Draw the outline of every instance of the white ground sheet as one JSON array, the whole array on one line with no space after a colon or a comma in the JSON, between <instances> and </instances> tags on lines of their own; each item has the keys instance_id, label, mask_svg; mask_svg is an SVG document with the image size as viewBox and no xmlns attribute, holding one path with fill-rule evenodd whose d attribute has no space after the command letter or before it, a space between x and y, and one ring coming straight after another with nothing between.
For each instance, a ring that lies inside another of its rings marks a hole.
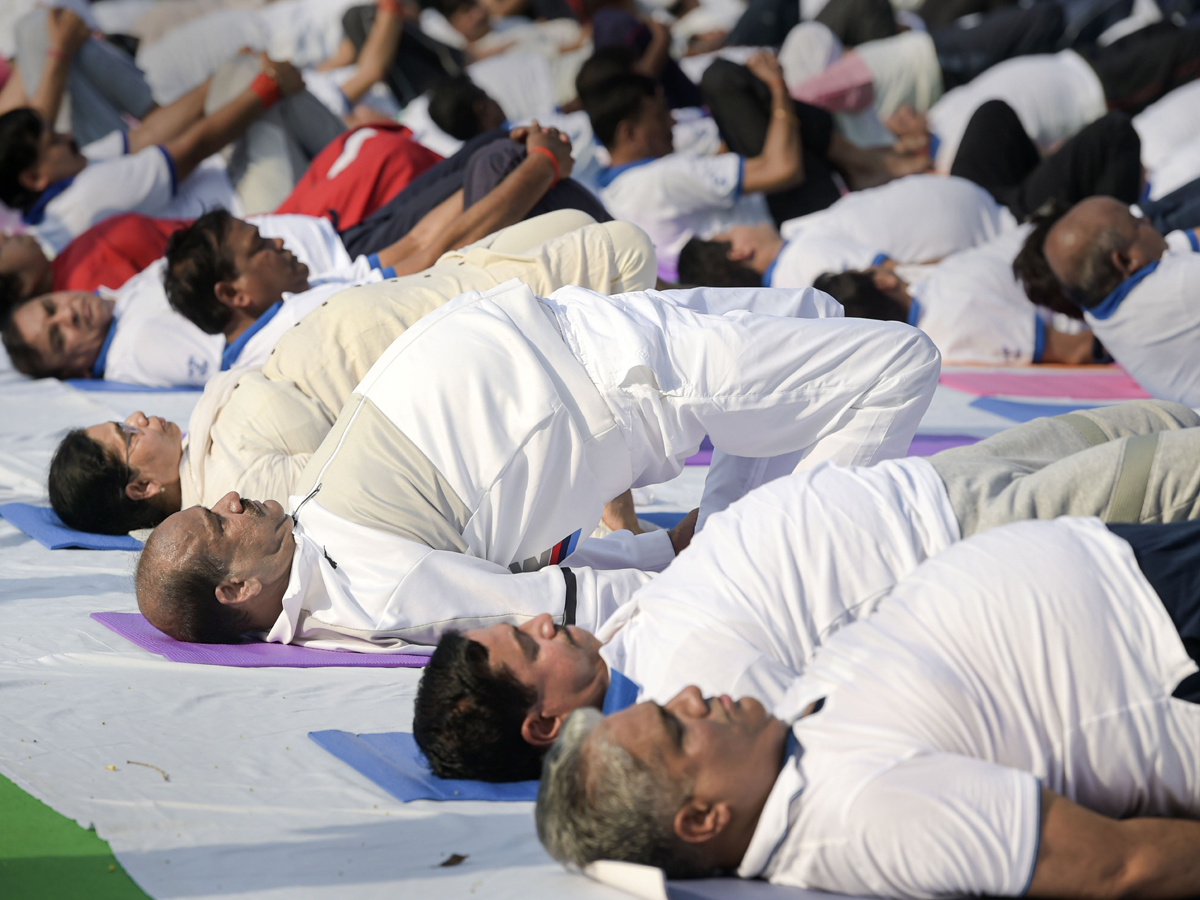
<instances>
[{"instance_id":1,"label":"white ground sheet","mask_svg":"<svg viewBox=\"0 0 1200 900\"><path fill-rule=\"evenodd\" d=\"M135 881L155 899L184 897L319 900L411 897L423 889L429 898L615 898L627 895L563 871L544 854L535 837L530 803L400 803L307 739L310 730L341 729L357 733L410 729L417 669L242 669L174 664L135 647L88 618L93 611L136 611L131 574L136 556L130 552L48 551L0 520L0 772L59 812L97 829ZM51 381L32 382L0 371L0 501L46 502L44 479L53 448L66 429L124 417L137 408L185 423L197 394L83 393ZM941 389L923 432L986 435L1011 423L967 407L970 397ZM670 896L713 900L797 898L803 892L726 881L673 885ZM698 503L704 468L690 466L677 482L639 492L646 511L687 510ZM467 857L459 866L439 867L453 853Z\"/></svg>"}]
</instances>

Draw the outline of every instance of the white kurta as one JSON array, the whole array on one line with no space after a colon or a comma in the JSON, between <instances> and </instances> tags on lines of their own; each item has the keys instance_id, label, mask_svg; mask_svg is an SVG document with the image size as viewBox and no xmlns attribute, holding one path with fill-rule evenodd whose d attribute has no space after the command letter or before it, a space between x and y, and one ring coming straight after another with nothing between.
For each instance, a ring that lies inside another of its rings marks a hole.
<instances>
[{"instance_id":1,"label":"white kurta","mask_svg":"<svg viewBox=\"0 0 1200 900\"><path fill-rule=\"evenodd\" d=\"M345 644L435 643L443 631L551 612L594 630L647 576L641 572L580 569L573 594L565 570L581 530L595 524L606 501L632 486L673 478L707 432L718 447L758 456L805 451L828 443L848 455L876 456L899 433L905 448L911 436L908 410L923 411L937 378L938 355L926 338L905 325L836 319L790 319L736 311L720 317L692 311L652 292L607 297L578 288L563 288L544 302L515 280L483 293L468 293L426 316L393 343L367 374L303 476L297 496L321 488L297 513L302 533L338 562L336 570L316 552L294 569L284 614L269 638L308 640L303 623L326 608L370 607L371 629L345 622ZM692 306L727 305L738 291L679 292ZM823 294L811 291L791 293L796 312L813 315ZM629 564L650 568L643 550L656 536L641 539ZM745 295L769 300L788 295L758 289Z\"/></svg>"},{"instance_id":2,"label":"white kurta","mask_svg":"<svg viewBox=\"0 0 1200 900\"><path fill-rule=\"evenodd\" d=\"M1178 683L1196 670L1163 604L1139 569L1130 546L1094 519L1062 519L1003 526L959 543L920 567L881 602L873 615L840 631L819 652L776 713L793 721L810 703L824 696L823 708L792 726L802 752L788 757L765 807L738 874L811 889L888 897L1020 896L1028 888L1039 848L1041 786L1106 816L1200 816L1200 706L1170 696Z\"/></svg>"},{"instance_id":3,"label":"white kurta","mask_svg":"<svg viewBox=\"0 0 1200 900\"><path fill-rule=\"evenodd\" d=\"M754 696L771 706L781 701L795 677L805 669L817 648L842 626L873 611L879 600L922 562L958 541L959 528L943 483L928 460L914 457L883 462L868 468L825 465L766 484L711 518L686 551L661 575L641 589L598 632L605 662L637 686L618 705L644 700L664 703L689 684L697 684L706 695Z\"/></svg>"}]
</instances>

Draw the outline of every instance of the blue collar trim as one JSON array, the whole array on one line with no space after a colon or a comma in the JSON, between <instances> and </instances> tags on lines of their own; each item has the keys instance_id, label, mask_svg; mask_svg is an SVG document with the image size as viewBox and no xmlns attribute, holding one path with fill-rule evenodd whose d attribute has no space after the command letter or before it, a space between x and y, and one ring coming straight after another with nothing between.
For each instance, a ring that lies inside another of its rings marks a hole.
<instances>
[{"instance_id":1,"label":"blue collar trim","mask_svg":"<svg viewBox=\"0 0 1200 900\"><path fill-rule=\"evenodd\" d=\"M1093 319L1106 320L1113 315L1130 292L1157 269L1161 261L1155 261L1142 268L1130 276L1102 301L1094 307L1085 310Z\"/></svg>"},{"instance_id":2,"label":"blue collar trim","mask_svg":"<svg viewBox=\"0 0 1200 900\"><path fill-rule=\"evenodd\" d=\"M880 252L872 259L871 266L873 269L881 266L890 258L886 253Z\"/></svg>"},{"instance_id":3,"label":"blue collar trim","mask_svg":"<svg viewBox=\"0 0 1200 900\"><path fill-rule=\"evenodd\" d=\"M29 211L23 214L23 222L28 225L38 225L43 222L47 205L70 187L75 179L75 175L53 183L44 190Z\"/></svg>"},{"instance_id":4,"label":"blue collar trim","mask_svg":"<svg viewBox=\"0 0 1200 900\"><path fill-rule=\"evenodd\" d=\"M596 182L599 188L607 188L621 175L634 168L646 165L656 161L658 157L649 157L621 165L602 168L596 175Z\"/></svg>"},{"instance_id":5,"label":"blue collar trim","mask_svg":"<svg viewBox=\"0 0 1200 900\"><path fill-rule=\"evenodd\" d=\"M906 321L910 326L917 327L922 311L921 304L914 298L911 300Z\"/></svg>"},{"instance_id":6,"label":"blue collar trim","mask_svg":"<svg viewBox=\"0 0 1200 900\"><path fill-rule=\"evenodd\" d=\"M779 261L788 246L788 242L785 241L781 246L779 252L763 274L761 284L765 287L770 287L772 283L774 272Z\"/></svg>"},{"instance_id":7,"label":"blue collar trim","mask_svg":"<svg viewBox=\"0 0 1200 900\"><path fill-rule=\"evenodd\" d=\"M103 378L106 368L107 357L117 329L117 320L115 315L92 369L92 377L98 379Z\"/></svg>"},{"instance_id":8,"label":"blue collar trim","mask_svg":"<svg viewBox=\"0 0 1200 900\"><path fill-rule=\"evenodd\" d=\"M222 354L221 363L221 371L228 371L235 363L248 342L254 336L273 319L283 306L282 299L271 306L249 327L235 340L227 344Z\"/></svg>"},{"instance_id":9,"label":"blue collar trim","mask_svg":"<svg viewBox=\"0 0 1200 900\"><path fill-rule=\"evenodd\" d=\"M606 716L627 708L635 703L641 688L634 682L619 671L610 666L609 672L610 680L601 711Z\"/></svg>"}]
</instances>

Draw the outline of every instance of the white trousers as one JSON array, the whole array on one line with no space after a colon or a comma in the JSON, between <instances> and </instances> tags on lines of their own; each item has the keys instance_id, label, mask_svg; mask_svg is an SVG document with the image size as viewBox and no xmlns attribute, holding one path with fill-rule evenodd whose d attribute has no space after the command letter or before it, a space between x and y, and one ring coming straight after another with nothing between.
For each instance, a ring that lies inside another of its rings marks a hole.
<instances>
[{"instance_id":1,"label":"white trousers","mask_svg":"<svg viewBox=\"0 0 1200 900\"><path fill-rule=\"evenodd\" d=\"M865 465L904 454L932 397L940 370L940 357L933 343L919 330L900 323L815 316L829 297L811 288L800 291L752 290L625 293L609 297L569 286L546 298L570 347L604 397L629 447L634 486L664 482L678 475L707 433L716 447L701 506L701 520L770 479L829 460L848 465ZM697 310L725 308L739 295L746 304L808 317L798 318L736 310L717 315Z\"/></svg>"}]
</instances>

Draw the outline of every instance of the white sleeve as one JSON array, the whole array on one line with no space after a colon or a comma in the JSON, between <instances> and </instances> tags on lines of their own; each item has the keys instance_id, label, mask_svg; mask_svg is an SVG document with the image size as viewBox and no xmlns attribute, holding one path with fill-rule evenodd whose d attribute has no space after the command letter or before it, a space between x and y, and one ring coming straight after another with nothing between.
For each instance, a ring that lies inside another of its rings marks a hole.
<instances>
[{"instance_id":1,"label":"white sleeve","mask_svg":"<svg viewBox=\"0 0 1200 900\"><path fill-rule=\"evenodd\" d=\"M658 165L648 166L648 171L658 183L658 190L671 214L684 215L714 208L731 208L740 196L745 160L737 154L727 153L712 157L698 157L673 154Z\"/></svg>"},{"instance_id":2,"label":"white sleeve","mask_svg":"<svg viewBox=\"0 0 1200 900\"><path fill-rule=\"evenodd\" d=\"M128 133L120 130L111 132L107 135L82 147L80 151L90 162L94 162L111 159L123 156L128 153Z\"/></svg>"},{"instance_id":3,"label":"white sleeve","mask_svg":"<svg viewBox=\"0 0 1200 900\"><path fill-rule=\"evenodd\" d=\"M206 335L179 314L164 313L124 325L125 335L118 331L119 344L115 339L110 350L104 376L106 380L131 383L154 387L201 387L220 370L219 336Z\"/></svg>"},{"instance_id":4,"label":"white sleeve","mask_svg":"<svg viewBox=\"0 0 1200 900\"><path fill-rule=\"evenodd\" d=\"M654 531L636 535L626 530L618 530L600 539L586 539L579 544L576 550L563 560L562 565L570 567L585 567L595 569L638 569L649 572L659 572L666 568L676 556L667 530Z\"/></svg>"},{"instance_id":5,"label":"white sleeve","mask_svg":"<svg viewBox=\"0 0 1200 900\"><path fill-rule=\"evenodd\" d=\"M826 890L859 893L865 889L880 896L918 898L976 896L1021 896L1028 890L1040 843L1041 791L1040 781L1030 773L951 753L916 756L874 778L855 797L845 813L845 859L821 869L832 874L831 883L812 885ZM837 878L838 869L848 873L848 882Z\"/></svg>"},{"instance_id":6,"label":"white sleeve","mask_svg":"<svg viewBox=\"0 0 1200 900\"><path fill-rule=\"evenodd\" d=\"M91 163L77 176L71 186L47 205L45 218L38 231L51 236L51 242L58 246L64 236L67 242L101 221L123 212L135 212L151 216L158 214L171 202L175 192L175 165L162 147L151 146L135 154Z\"/></svg>"},{"instance_id":7,"label":"white sleeve","mask_svg":"<svg viewBox=\"0 0 1200 900\"><path fill-rule=\"evenodd\" d=\"M801 289L755 288L724 288L702 287L693 289L643 292L662 301L705 314L719 315L742 310L758 314L794 318L844 318L844 307L829 294L809 287Z\"/></svg>"},{"instance_id":8,"label":"white sleeve","mask_svg":"<svg viewBox=\"0 0 1200 900\"><path fill-rule=\"evenodd\" d=\"M1168 253L1176 254L1200 252L1200 240L1195 229L1180 229L1168 233L1165 237Z\"/></svg>"}]
</instances>

